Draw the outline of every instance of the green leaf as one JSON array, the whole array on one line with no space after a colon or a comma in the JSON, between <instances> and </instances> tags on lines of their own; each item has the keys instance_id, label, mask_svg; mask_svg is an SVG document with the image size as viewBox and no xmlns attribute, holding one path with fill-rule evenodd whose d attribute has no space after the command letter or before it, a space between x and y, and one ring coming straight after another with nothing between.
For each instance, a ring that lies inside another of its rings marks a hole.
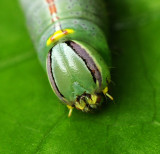
<instances>
[{"instance_id":1,"label":"green leaf","mask_svg":"<svg viewBox=\"0 0 160 154\"><path fill-rule=\"evenodd\" d=\"M45 73L40 65L25 25L25 21L21 10L17 1L9 1L1 0L0 11L1 22L0 27L1 32L0 39L1 40L0 47L1 51L0 54L0 153L4 153L8 154L13 153L17 154L22 153L44 153L48 154L53 153L64 153L68 154L83 153L106 153L113 154L126 153L137 154L150 153L155 154L160 153L159 147L160 139L160 84L160 24L160 1L156 0L152 1L148 0L125 0L121 1L117 0L110 0L108 3L111 29L109 39L111 49L113 53L113 58L112 80L116 83L112 87L112 94L115 99L115 103L109 102L103 105L99 112L92 114L88 114L75 110L71 118L67 118L68 110L64 105L59 103L59 101L53 93Z\"/></svg>"}]
</instances>

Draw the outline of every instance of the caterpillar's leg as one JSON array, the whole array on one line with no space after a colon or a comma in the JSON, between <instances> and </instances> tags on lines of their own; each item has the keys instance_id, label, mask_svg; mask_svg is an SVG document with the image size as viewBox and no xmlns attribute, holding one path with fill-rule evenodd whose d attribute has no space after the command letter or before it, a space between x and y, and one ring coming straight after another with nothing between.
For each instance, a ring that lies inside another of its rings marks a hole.
<instances>
[{"instance_id":1,"label":"caterpillar's leg","mask_svg":"<svg viewBox=\"0 0 160 154\"><path fill-rule=\"evenodd\" d=\"M109 98L113 101L115 99L109 94L108 93L108 87L107 87L103 90L103 94Z\"/></svg>"},{"instance_id":2,"label":"caterpillar's leg","mask_svg":"<svg viewBox=\"0 0 160 154\"><path fill-rule=\"evenodd\" d=\"M67 107L69 110L68 116L69 118L72 114L73 108L75 108L69 105L67 105Z\"/></svg>"}]
</instances>

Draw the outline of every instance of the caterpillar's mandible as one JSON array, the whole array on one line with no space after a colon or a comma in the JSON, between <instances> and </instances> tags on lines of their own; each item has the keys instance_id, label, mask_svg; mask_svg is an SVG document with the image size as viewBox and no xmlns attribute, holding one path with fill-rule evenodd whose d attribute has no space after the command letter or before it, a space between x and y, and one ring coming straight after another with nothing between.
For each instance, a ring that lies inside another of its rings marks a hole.
<instances>
[{"instance_id":1,"label":"caterpillar's mandible","mask_svg":"<svg viewBox=\"0 0 160 154\"><path fill-rule=\"evenodd\" d=\"M47 71L49 80L55 94L67 105L70 110L69 117L74 107L83 111L87 112L97 108L102 102L106 96L113 98L108 93L108 84L110 80L110 73L109 69L110 61L110 54L106 40L105 35L107 25L106 18L106 13L105 2L102 0L20 0L27 20L27 25L31 36L37 51L38 56L42 65Z\"/></svg>"}]
</instances>

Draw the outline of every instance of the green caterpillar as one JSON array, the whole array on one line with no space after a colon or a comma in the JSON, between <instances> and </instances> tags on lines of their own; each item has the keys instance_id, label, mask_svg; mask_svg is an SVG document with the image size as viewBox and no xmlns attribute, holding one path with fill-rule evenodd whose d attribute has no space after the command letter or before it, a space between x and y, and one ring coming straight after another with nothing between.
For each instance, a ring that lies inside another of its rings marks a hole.
<instances>
[{"instance_id":1,"label":"green caterpillar","mask_svg":"<svg viewBox=\"0 0 160 154\"><path fill-rule=\"evenodd\" d=\"M30 34L35 46L40 61L42 65L47 71L48 77L53 90L62 102L67 105L70 110L68 115L70 116L73 108L76 108L86 112L90 111L99 107L104 100L106 96L113 99L108 93L108 84L111 80L109 67L111 58L105 35L107 28L105 2L101 0L30 0L20 0L27 20L27 24Z\"/></svg>"}]
</instances>

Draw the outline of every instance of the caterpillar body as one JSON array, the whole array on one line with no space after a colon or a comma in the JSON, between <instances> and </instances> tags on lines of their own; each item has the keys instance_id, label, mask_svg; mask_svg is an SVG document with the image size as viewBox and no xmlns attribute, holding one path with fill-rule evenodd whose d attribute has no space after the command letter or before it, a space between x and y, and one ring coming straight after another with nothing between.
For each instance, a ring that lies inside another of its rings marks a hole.
<instances>
[{"instance_id":1,"label":"caterpillar body","mask_svg":"<svg viewBox=\"0 0 160 154\"><path fill-rule=\"evenodd\" d=\"M74 107L83 111L87 112L98 108L104 100L105 96L112 98L108 93L108 84L111 80L109 67L111 59L106 39L107 22L106 21L107 18L105 4L104 0L33 0L20 0L25 14L29 31L37 52L40 61L47 73L52 89L61 101L70 109L69 116L71 115L72 110Z\"/></svg>"}]
</instances>

